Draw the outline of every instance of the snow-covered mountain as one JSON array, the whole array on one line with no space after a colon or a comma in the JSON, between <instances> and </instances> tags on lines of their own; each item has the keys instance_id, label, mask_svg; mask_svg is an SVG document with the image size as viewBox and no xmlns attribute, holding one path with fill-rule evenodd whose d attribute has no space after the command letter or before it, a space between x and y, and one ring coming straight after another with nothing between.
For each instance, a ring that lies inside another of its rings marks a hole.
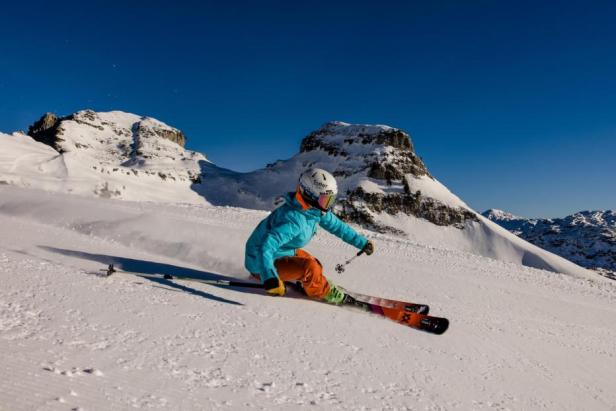
<instances>
[{"instance_id":1,"label":"snow-covered mountain","mask_svg":"<svg viewBox=\"0 0 616 411\"><path fill-rule=\"evenodd\" d=\"M41 189L117 199L174 203L208 204L266 210L274 209L277 196L295 189L300 172L311 166L324 168L332 172L338 180L340 193L336 213L348 221L382 234L402 236L424 246L459 250L510 262L583 277L593 276L587 270L524 241L474 211L430 174L426 166L414 150L410 136L402 130L383 125L356 125L339 122L327 123L301 140L299 153L287 160L280 160L254 172L240 173L219 167L209 161L201 154L184 149L186 138L181 132L155 119L122 112L99 113L87 110L60 118L47 114L29 129L29 136L0 134L0 182Z\"/></svg>"},{"instance_id":2,"label":"snow-covered mountain","mask_svg":"<svg viewBox=\"0 0 616 411\"><path fill-rule=\"evenodd\" d=\"M519 217L500 210L491 209L484 212L484 216L524 239L540 247L585 267L596 270L600 270L604 274L616 279L616 210L596 211L582 211L562 218L546 219L535 219Z\"/></svg>"},{"instance_id":3,"label":"snow-covered mountain","mask_svg":"<svg viewBox=\"0 0 616 411\"><path fill-rule=\"evenodd\" d=\"M29 136L18 133L10 135L0 133L0 182L16 185L97 197L149 201L204 203L204 199L189 188L200 175L200 164L208 161L202 154L184 149L185 137L180 131L152 118L121 112L98 112L84 110L65 117L58 118L52 114L47 114L29 128Z\"/></svg>"}]
</instances>

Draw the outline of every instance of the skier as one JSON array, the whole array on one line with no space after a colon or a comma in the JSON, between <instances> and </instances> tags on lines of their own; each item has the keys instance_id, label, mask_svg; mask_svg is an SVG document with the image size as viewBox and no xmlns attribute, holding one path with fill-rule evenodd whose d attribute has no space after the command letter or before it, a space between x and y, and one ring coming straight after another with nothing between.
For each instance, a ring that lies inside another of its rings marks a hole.
<instances>
[{"instance_id":1,"label":"skier","mask_svg":"<svg viewBox=\"0 0 616 411\"><path fill-rule=\"evenodd\" d=\"M337 305L344 303L347 298L346 294L323 275L322 266L318 259L301 248L310 242L317 230L317 224L343 240L370 255L375 251L373 243L358 233L332 213L331 208L335 201L337 193L337 184L335 178L327 171L317 168L311 168L302 173L296 191L283 196L284 203L258 224L246 243L245 256L245 267L254 276L259 277L269 294L281 296L285 294L285 282L300 282L307 295Z\"/></svg>"}]
</instances>

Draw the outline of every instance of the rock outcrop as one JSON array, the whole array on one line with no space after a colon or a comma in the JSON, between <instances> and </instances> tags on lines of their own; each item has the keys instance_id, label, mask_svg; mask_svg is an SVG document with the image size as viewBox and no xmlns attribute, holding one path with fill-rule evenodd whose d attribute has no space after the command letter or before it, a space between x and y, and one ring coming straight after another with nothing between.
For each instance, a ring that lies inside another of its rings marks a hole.
<instances>
[{"instance_id":1,"label":"rock outcrop","mask_svg":"<svg viewBox=\"0 0 616 411\"><path fill-rule=\"evenodd\" d=\"M401 130L385 126L352 125L340 122L329 122L303 139L300 146L300 153L310 152L316 150L321 150L333 156L348 157L362 151L368 177L383 180L402 180L405 174L412 174L416 176L429 175L427 168L421 159L416 155L409 135ZM371 147L376 149L366 153L361 147Z\"/></svg>"},{"instance_id":2,"label":"rock outcrop","mask_svg":"<svg viewBox=\"0 0 616 411\"><path fill-rule=\"evenodd\" d=\"M406 192L389 194L375 193L368 193L359 187L347 194L337 207L338 215L344 220L358 223L379 232L388 232L403 234L401 230L393 226L386 226L376 223L372 213L386 213L394 216L400 214L422 218L440 226L452 226L463 230L465 221L479 221L475 213L462 207L450 207L435 199L422 197L421 192L411 193Z\"/></svg>"},{"instance_id":3,"label":"rock outcrop","mask_svg":"<svg viewBox=\"0 0 616 411\"><path fill-rule=\"evenodd\" d=\"M59 136L58 130L61 120L53 113L48 112L28 128L28 135L35 139L35 140L50 146L59 151L59 147L55 144L58 142Z\"/></svg>"},{"instance_id":4,"label":"rock outcrop","mask_svg":"<svg viewBox=\"0 0 616 411\"><path fill-rule=\"evenodd\" d=\"M98 113L91 110L83 110L60 118L53 113L46 113L32 125L28 128L28 134L37 141L48 145L52 147L57 151L61 153L66 150L61 144L66 140L62 137L65 131L63 124L65 122L73 122L100 131L104 131L106 127L113 129L116 134L132 135L136 143L135 149L138 149L138 141L150 138L162 138L173 142L184 148L186 141L186 137L180 130L170 127L148 117L140 117L128 128L119 126L112 121L101 119Z\"/></svg>"}]
</instances>

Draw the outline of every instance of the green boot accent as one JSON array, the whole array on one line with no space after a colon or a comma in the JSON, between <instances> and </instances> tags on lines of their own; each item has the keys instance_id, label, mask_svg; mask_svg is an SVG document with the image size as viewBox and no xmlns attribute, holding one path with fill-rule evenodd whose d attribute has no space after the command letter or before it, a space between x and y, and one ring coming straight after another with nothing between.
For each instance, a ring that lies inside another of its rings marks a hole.
<instances>
[{"instance_id":1,"label":"green boot accent","mask_svg":"<svg viewBox=\"0 0 616 411\"><path fill-rule=\"evenodd\" d=\"M331 304L340 305L344 303L346 295L344 291L339 288L335 285L330 283L330 289L328 293L323 299L326 303L327 302Z\"/></svg>"}]
</instances>

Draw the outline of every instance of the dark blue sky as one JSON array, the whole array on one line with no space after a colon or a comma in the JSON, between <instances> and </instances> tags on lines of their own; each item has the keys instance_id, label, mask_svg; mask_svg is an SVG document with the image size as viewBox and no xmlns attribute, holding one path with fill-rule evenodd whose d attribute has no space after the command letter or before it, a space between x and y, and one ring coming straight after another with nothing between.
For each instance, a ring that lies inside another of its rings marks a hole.
<instances>
[{"instance_id":1,"label":"dark blue sky","mask_svg":"<svg viewBox=\"0 0 616 411\"><path fill-rule=\"evenodd\" d=\"M4 2L0 16L0 131L24 129L45 111L67 114L86 107L101 111L117 109L152 116L183 130L188 135L188 148L201 151L219 165L244 172L296 153L302 137L328 120L392 125L410 132L419 155L423 157L432 173L474 208L499 207L525 216L560 216L583 209L616 208L616 2L388 1L310 2L278 1L225 2L137 1L95 1Z\"/></svg>"}]
</instances>

